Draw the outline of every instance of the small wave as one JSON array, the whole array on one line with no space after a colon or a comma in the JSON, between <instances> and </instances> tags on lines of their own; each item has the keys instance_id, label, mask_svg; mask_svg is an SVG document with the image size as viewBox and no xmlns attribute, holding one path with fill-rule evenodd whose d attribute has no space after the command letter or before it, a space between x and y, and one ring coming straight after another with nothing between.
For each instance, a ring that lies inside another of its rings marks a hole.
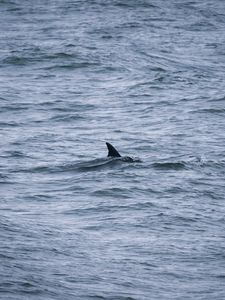
<instances>
[{"instance_id":1,"label":"small wave","mask_svg":"<svg viewBox=\"0 0 225 300\"><path fill-rule=\"evenodd\" d=\"M18 124L17 122L10 121L8 122L0 122L0 127L14 127L19 126L23 123Z\"/></svg>"},{"instance_id":2,"label":"small wave","mask_svg":"<svg viewBox=\"0 0 225 300\"><path fill-rule=\"evenodd\" d=\"M27 168L22 168L14 169L13 172L16 173L46 173L50 172L52 168L49 166L35 166L37 167Z\"/></svg>"},{"instance_id":3,"label":"small wave","mask_svg":"<svg viewBox=\"0 0 225 300\"><path fill-rule=\"evenodd\" d=\"M0 173L0 179L8 179L8 176L4 175Z\"/></svg>"},{"instance_id":4,"label":"small wave","mask_svg":"<svg viewBox=\"0 0 225 300\"><path fill-rule=\"evenodd\" d=\"M50 195L44 194L37 194L33 195L25 196L24 199L26 199L30 201L32 201L30 200L40 202L49 201L52 197Z\"/></svg>"},{"instance_id":5,"label":"small wave","mask_svg":"<svg viewBox=\"0 0 225 300\"><path fill-rule=\"evenodd\" d=\"M188 26L183 26L183 29L190 31L198 32L199 31L214 31L216 28L217 27L213 24L207 21L200 21L195 23L194 23Z\"/></svg>"},{"instance_id":6,"label":"small wave","mask_svg":"<svg viewBox=\"0 0 225 300\"><path fill-rule=\"evenodd\" d=\"M216 99L213 98L208 101L215 103L216 102L224 102L225 100L225 96L221 96L223 97L215 98Z\"/></svg>"},{"instance_id":7,"label":"small wave","mask_svg":"<svg viewBox=\"0 0 225 300\"><path fill-rule=\"evenodd\" d=\"M216 275L216 278L221 279L223 279L224 281L225 277L225 273L223 274Z\"/></svg>"},{"instance_id":8,"label":"small wave","mask_svg":"<svg viewBox=\"0 0 225 300\"><path fill-rule=\"evenodd\" d=\"M164 170L182 170L186 168L186 164L183 162L166 162L160 163L160 162L158 163L154 163L152 164L154 168Z\"/></svg>"},{"instance_id":9,"label":"small wave","mask_svg":"<svg viewBox=\"0 0 225 300\"><path fill-rule=\"evenodd\" d=\"M95 109L95 106L90 104L75 104L62 107L63 106L58 106L53 103L51 104L46 103L40 105L43 106L51 106L55 105L55 107L51 107L51 111L61 112L62 113L70 112L75 112L77 113L79 111L83 113L85 111L89 111ZM45 108L42 109L45 110Z\"/></svg>"},{"instance_id":10,"label":"small wave","mask_svg":"<svg viewBox=\"0 0 225 300\"><path fill-rule=\"evenodd\" d=\"M200 158L196 160L191 163L199 166L202 167L211 167L220 168L224 169L225 165L225 160L212 160L204 158Z\"/></svg>"},{"instance_id":11,"label":"small wave","mask_svg":"<svg viewBox=\"0 0 225 300\"><path fill-rule=\"evenodd\" d=\"M16 294L19 295L20 293L31 294L35 296L41 294L42 294L42 290L36 283L32 283L28 281L22 281L16 280L18 281L8 282L2 282L2 287L1 292L6 292L9 290L10 290Z\"/></svg>"},{"instance_id":12,"label":"small wave","mask_svg":"<svg viewBox=\"0 0 225 300\"><path fill-rule=\"evenodd\" d=\"M225 113L225 109L223 108L203 108L205 109L200 109L192 111L189 112L192 113L196 113L194 114L200 113L205 114L203 113L212 114L223 114Z\"/></svg>"},{"instance_id":13,"label":"small wave","mask_svg":"<svg viewBox=\"0 0 225 300\"><path fill-rule=\"evenodd\" d=\"M10 181L8 176L6 175L0 174L0 184L3 185L12 184L14 183Z\"/></svg>"},{"instance_id":14,"label":"small wave","mask_svg":"<svg viewBox=\"0 0 225 300\"><path fill-rule=\"evenodd\" d=\"M4 64L17 65L26 65L28 58L24 57L14 56L15 55L11 56L10 56L4 59L3 62Z\"/></svg>"},{"instance_id":15,"label":"small wave","mask_svg":"<svg viewBox=\"0 0 225 300\"><path fill-rule=\"evenodd\" d=\"M131 194L130 196L131 191L127 189L121 188L111 188L109 189L103 189L95 191L91 194L94 196L101 197L101 196L106 197L119 197L125 199L126 199L130 198ZM111 207L110 208L111 210Z\"/></svg>"},{"instance_id":16,"label":"small wave","mask_svg":"<svg viewBox=\"0 0 225 300\"><path fill-rule=\"evenodd\" d=\"M193 168L199 168L208 167L220 169L224 169L225 165L225 160L221 159L222 160L213 160L207 159L203 156L196 157L192 156L190 156L180 161L172 162L167 162L169 161L163 162L157 162L152 164L153 167L160 170L183 170Z\"/></svg>"},{"instance_id":17,"label":"small wave","mask_svg":"<svg viewBox=\"0 0 225 300\"><path fill-rule=\"evenodd\" d=\"M47 58L45 59L49 60L61 58L66 59L64 58L69 59L73 59L77 58L77 55L73 53L69 54L71 53L59 52L57 53L55 53L51 55L47 55L43 58Z\"/></svg>"},{"instance_id":18,"label":"small wave","mask_svg":"<svg viewBox=\"0 0 225 300\"><path fill-rule=\"evenodd\" d=\"M16 259L12 256L6 254L0 253L0 258L5 259L6 259L9 260L7 259L14 260Z\"/></svg>"},{"instance_id":19,"label":"small wave","mask_svg":"<svg viewBox=\"0 0 225 300\"><path fill-rule=\"evenodd\" d=\"M23 168L14 170L15 173L23 172L26 173L54 173L67 172L76 171L80 172L85 171L93 171L97 169L100 169L107 165L114 165L118 163L122 163L122 160L113 158L112 159L106 158L102 158L104 159L95 159L90 161L82 162L76 162L68 164L66 162L65 164L52 166L53 165L41 165L30 168Z\"/></svg>"},{"instance_id":20,"label":"small wave","mask_svg":"<svg viewBox=\"0 0 225 300\"><path fill-rule=\"evenodd\" d=\"M64 69L72 69L70 70L78 69L87 68L101 65L99 63L91 62L71 62L73 63L63 64L56 64L52 66L46 67L43 69L47 70Z\"/></svg>"},{"instance_id":21,"label":"small wave","mask_svg":"<svg viewBox=\"0 0 225 300\"><path fill-rule=\"evenodd\" d=\"M80 115L76 114L73 115L69 114L63 114L61 115L57 115L51 118L50 120L58 122L65 122L77 120L84 119L84 117Z\"/></svg>"},{"instance_id":22,"label":"small wave","mask_svg":"<svg viewBox=\"0 0 225 300\"><path fill-rule=\"evenodd\" d=\"M19 151L6 151L5 153L7 154L3 157L13 157L16 158L14 157L18 158L22 158L27 157L23 152Z\"/></svg>"},{"instance_id":23,"label":"small wave","mask_svg":"<svg viewBox=\"0 0 225 300\"><path fill-rule=\"evenodd\" d=\"M38 51L33 48L30 49L23 49L23 52L16 51L16 53L12 53L10 54L2 60L2 63L6 65L24 66L36 62L43 62L48 65L42 68L46 70L59 69L75 69L86 68L100 65L100 62L95 60L90 59L90 60L81 57L76 54L70 54L62 52L58 53L55 53L51 55L43 52L38 48Z\"/></svg>"},{"instance_id":24,"label":"small wave","mask_svg":"<svg viewBox=\"0 0 225 300\"><path fill-rule=\"evenodd\" d=\"M115 6L123 8L137 8L135 7L141 8L139 7L148 8L158 8L157 6L147 2L148 1L119 1L115 3Z\"/></svg>"},{"instance_id":25,"label":"small wave","mask_svg":"<svg viewBox=\"0 0 225 300\"><path fill-rule=\"evenodd\" d=\"M65 212L60 212L60 214L62 213L68 215L80 214L83 215L93 213L93 214L97 213L108 212L127 211L131 210L131 211L135 210L137 211L154 207L156 205L150 202L145 202L143 203L138 203L123 205L109 205L95 206L83 208L79 208L70 210L63 211ZM121 197L121 193L125 190L124 189L118 188L113 188L108 190L113 197L117 196L116 195L115 193L120 193L120 197ZM107 196L106 193L105 196ZM126 188L125 191L126 193ZM104 192L106 191L105 189Z\"/></svg>"},{"instance_id":26,"label":"small wave","mask_svg":"<svg viewBox=\"0 0 225 300\"><path fill-rule=\"evenodd\" d=\"M220 114L221 113L225 113L225 109L223 108L211 108L209 109L202 110L205 112L212 113Z\"/></svg>"},{"instance_id":27,"label":"small wave","mask_svg":"<svg viewBox=\"0 0 225 300\"><path fill-rule=\"evenodd\" d=\"M28 107L22 104L17 105L19 104L14 105L16 104L12 105L14 104L10 105L6 105L1 107L1 114L2 112L6 112L13 111L11 112L23 111L28 109ZM0 99L1 101L1 97Z\"/></svg>"},{"instance_id":28,"label":"small wave","mask_svg":"<svg viewBox=\"0 0 225 300\"><path fill-rule=\"evenodd\" d=\"M0 184L3 185L11 185L15 183L11 181L8 181L4 180L6 181L2 180L4 181L0 180Z\"/></svg>"}]
</instances>

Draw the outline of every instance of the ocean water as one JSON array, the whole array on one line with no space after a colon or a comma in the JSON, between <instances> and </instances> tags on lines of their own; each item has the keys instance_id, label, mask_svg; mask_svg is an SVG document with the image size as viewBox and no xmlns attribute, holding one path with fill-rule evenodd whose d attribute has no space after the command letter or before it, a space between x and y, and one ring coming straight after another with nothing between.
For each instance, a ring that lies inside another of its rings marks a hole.
<instances>
[{"instance_id":1,"label":"ocean water","mask_svg":"<svg viewBox=\"0 0 225 300\"><path fill-rule=\"evenodd\" d=\"M96 300L175 300L225 300L225 45L225 1L217 0L192 1L184 0L91 0L48 0L0 0L0 231L0 300L68 300L73 299ZM136 158L133 163L107 158L106 141L112 143L122 155Z\"/></svg>"}]
</instances>

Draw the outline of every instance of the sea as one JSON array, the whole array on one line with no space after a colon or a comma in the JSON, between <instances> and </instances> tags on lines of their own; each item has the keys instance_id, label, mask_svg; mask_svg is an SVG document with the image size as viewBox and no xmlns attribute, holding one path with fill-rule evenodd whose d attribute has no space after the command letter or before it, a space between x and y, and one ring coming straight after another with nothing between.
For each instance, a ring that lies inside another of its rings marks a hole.
<instances>
[{"instance_id":1,"label":"sea","mask_svg":"<svg viewBox=\"0 0 225 300\"><path fill-rule=\"evenodd\" d=\"M0 300L225 300L225 0L37 0L0 0ZM114 146L123 158L107 157L106 141Z\"/></svg>"}]
</instances>

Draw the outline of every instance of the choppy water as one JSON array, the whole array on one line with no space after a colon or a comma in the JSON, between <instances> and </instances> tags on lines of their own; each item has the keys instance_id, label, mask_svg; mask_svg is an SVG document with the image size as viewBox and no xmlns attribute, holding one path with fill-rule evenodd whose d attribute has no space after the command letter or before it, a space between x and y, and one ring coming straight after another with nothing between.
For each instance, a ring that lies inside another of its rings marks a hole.
<instances>
[{"instance_id":1,"label":"choppy water","mask_svg":"<svg viewBox=\"0 0 225 300\"><path fill-rule=\"evenodd\" d=\"M120 300L175 299L225 299L225 133L225 2L220 0L192 1L182 0L162 1L128 0L64 1L60 0L40 1L0 0L0 127L0 298L17 300L34 299L116 299ZM136 157L143 162L130 163L106 159L107 151L105 141L111 142L123 155Z\"/></svg>"}]
</instances>

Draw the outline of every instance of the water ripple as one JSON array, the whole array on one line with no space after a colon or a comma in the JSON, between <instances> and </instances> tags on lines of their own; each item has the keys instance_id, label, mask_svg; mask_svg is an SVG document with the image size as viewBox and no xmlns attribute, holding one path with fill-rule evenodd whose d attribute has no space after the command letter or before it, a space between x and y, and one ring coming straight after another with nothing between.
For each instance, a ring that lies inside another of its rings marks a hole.
<instances>
[{"instance_id":1,"label":"water ripple","mask_svg":"<svg viewBox=\"0 0 225 300\"><path fill-rule=\"evenodd\" d=\"M0 290L2 299L44 299L48 300L73 299L116 299L137 300L175 299L218 300L225 299L224 278L224 235L225 225L224 190L225 170L224 129L225 125L224 108L225 1L134 0L36 1L0 0L0 39L0 142L1 146L0 161ZM122 158L107 158L106 140L119 148Z\"/></svg>"}]
</instances>

